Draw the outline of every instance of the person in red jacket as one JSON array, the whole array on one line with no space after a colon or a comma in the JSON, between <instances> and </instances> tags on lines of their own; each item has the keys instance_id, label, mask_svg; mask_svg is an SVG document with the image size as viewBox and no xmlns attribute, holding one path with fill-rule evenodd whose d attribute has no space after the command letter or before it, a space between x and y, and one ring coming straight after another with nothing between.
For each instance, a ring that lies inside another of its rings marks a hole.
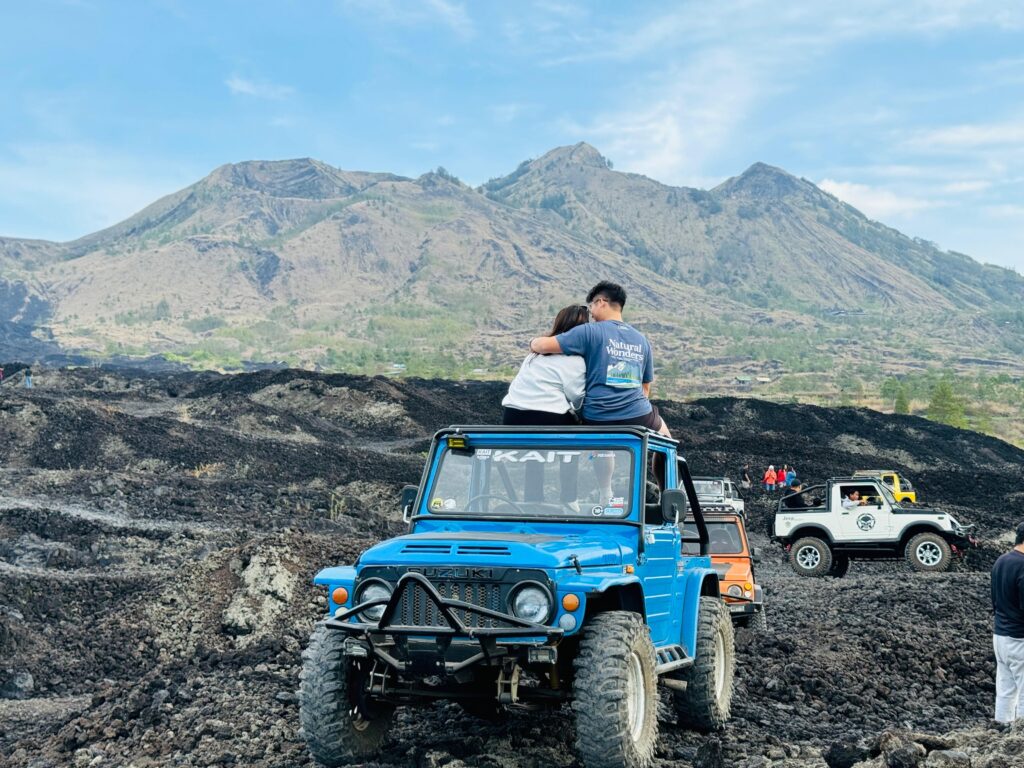
<instances>
[{"instance_id":1,"label":"person in red jacket","mask_svg":"<svg viewBox=\"0 0 1024 768\"><path fill-rule=\"evenodd\" d=\"M774 465L770 465L763 477L764 486L766 491L774 491L777 480L777 474L775 470Z\"/></svg>"}]
</instances>

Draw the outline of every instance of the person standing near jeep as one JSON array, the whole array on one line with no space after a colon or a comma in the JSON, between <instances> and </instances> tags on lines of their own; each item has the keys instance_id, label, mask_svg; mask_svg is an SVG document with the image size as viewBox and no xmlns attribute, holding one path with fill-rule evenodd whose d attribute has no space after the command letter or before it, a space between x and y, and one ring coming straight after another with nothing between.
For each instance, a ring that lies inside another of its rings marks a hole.
<instances>
[{"instance_id":1,"label":"person standing near jeep","mask_svg":"<svg viewBox=\"0 0 1024 768\"><path fill-rule=\"evenodd\" d=\"M597 425L640 425L671 437L666 425L649 399L653 375L653 359L650 344L644 336L622 320L622 313L626 300L626 291L619 285L603 280L593 287L587 295L587 303L592 321L557 335L533 338L530 343L530 351L540 354L561 354L582 356L586 364L586 395L583 403L582 416L585 423Z\"/></svg>"},{"instance_id":2,"label":"person standing near jeep","mask_svg":"<svg viewBox=\"0 0 1024 768\"><path fill-rule=\"evenodd\" d=\"M1024 521L1016 527L1014 549L998 558L992 570L991 593L995 616L993 642L997 665L996 676L995 720L1000 723L1011 723L1016 719L1024 719Z\"/></svg>"}]
</instances>

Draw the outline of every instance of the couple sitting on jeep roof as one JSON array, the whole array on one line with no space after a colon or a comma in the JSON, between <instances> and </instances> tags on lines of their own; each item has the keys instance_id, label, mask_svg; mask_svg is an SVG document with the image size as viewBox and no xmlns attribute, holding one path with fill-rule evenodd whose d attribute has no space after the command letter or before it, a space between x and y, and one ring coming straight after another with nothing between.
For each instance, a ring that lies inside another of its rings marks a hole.
<instances>
[{"instance_id":1,"label":"couple sitting on jeep roof","mask_svg":"<svg viewBox=\"0 0 1024 768\"><path fill-rule=\"evenodd\" d=\"M645 337L622 320L622 312L626 299L626 291L617 284L601 281L587 295L587 305L573 305L560 310L549 335L531 339L530 351L503 400L505 425L569 425L577 423L576 415L582 405L582 419L585 424L608 425L640 425L670 436L668 428L649 399L653 373L653 360L650 345Z\"/></svg>"}]
</instances>

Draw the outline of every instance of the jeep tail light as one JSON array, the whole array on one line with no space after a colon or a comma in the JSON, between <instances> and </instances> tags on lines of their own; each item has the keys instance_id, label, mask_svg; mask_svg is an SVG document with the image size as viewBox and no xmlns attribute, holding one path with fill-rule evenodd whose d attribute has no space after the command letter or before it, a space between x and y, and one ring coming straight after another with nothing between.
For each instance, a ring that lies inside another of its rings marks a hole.
<instances>
[{"instance_id":1,"label":"jeep tail light","mask_svg":"<svg viewBox=\"0 0 1024 768\"><path fill-rule=\"evenodd\" d=\"M334 603L338 605L346 605L348 598L348 590L343 587L337 587L332 591L331 596Z\"/></svg>"}]
</instances>

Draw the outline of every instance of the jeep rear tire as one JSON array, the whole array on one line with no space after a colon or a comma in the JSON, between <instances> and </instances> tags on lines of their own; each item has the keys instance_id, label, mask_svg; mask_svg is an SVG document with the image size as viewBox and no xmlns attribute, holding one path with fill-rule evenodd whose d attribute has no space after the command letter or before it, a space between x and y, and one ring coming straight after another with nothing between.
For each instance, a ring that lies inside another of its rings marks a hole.
<instances>
[{"instance_id":1,"label":"jeep rear tire","mask_svg":"<svg viewBox=\"0 0 1024 768\"><path fill-rule=\"evenodd\" d=\"M366 760L376 755L391 726L394 708L390 705L364 702L357 707L357 698L365 673L354 661L343 653L344 634L320 624L312 633L308 647L303 653L303 664L300 674L300 708L299 715L302 735L312 756L318 764L332 768Z\"/></svg>"},{"instance_id":2,"label":"jeep rear tire","mask_svg":"<svg viewBox=\"0 0 1024 768\"><path fill-rule=\"evenodd\" d=\"M805 537L796 541L791 548L789 558L791 566L798 575L809 577L819 577L827 575L831 569L833 560L832 551L828 544L820 538L814 537Z\"/></svg>"},{"instance_id":3,"label":"jeep rear tire","mask_svg":"<svg viewBox=\"0 0 1024 768\"><path fill-rule=\"evenodd\" d=\"M573 705L576 722L576 749L585 768L645 768L652 763L658 734L657 709L658 699L655 651L648 628L637 614L625 611L611 611L591 617L584 629L574 664Z\"/></svg>"},{"instance_id":4,"label":"jeep rear tire","mask_svg":"<svg viewBox=\"0 0 1024 768\"><path fill-rule=\"evenodd\" d=\"M703 732L722 729L730 715L735 662L733 630L727 608L721 599L704 595L700 599L694 664L678 676L687 683L685 691L674 691L673 695L680 724Z\"/></svg>"},{"instance_id":5,"label":"jeep rear tire","mask_svg":"<svg viewBox=\"0 0 1024 768\"><path fill-rule=\"evenodd\" d=\"M904 554L912 569L922 572L940 572L945 571L949 568L952 558L951 548L946 540L936 533L924 532L913 536L908 542Z\"/></svg>"}]
</instances>

